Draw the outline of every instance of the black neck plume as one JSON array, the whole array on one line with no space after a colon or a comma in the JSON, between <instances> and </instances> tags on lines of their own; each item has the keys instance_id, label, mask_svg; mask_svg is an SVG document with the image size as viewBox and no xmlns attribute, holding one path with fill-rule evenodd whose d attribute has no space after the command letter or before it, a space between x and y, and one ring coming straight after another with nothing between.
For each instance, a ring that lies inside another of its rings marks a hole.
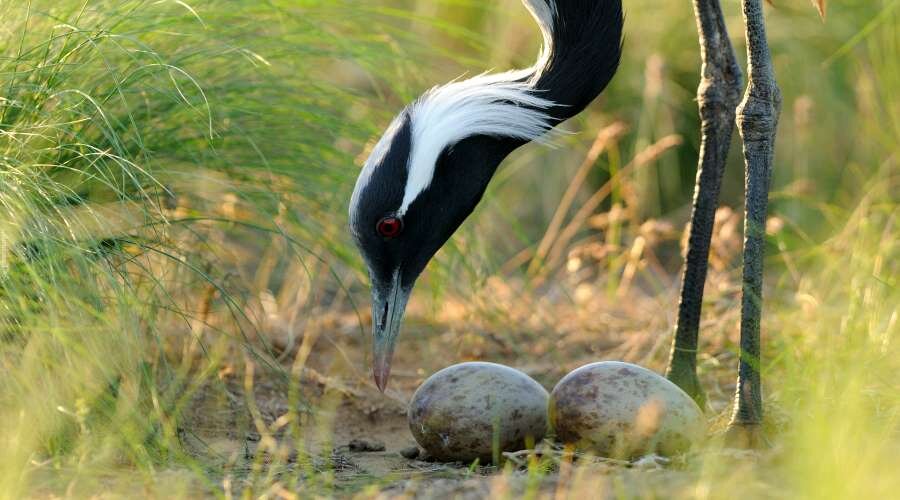
<instances>
[{"instance_id":1,"label":"black neck plume","mask_svg":"<svg viewBox=\"0 0 900 500\"><path fill-rule=\"evenodd\" d=\"M536 92L542 97L558 103L549 112L559 123L578 114L594 100L606 87L616 72L621 54L623 19L621 0L531 0L535 2L548 2L554 4L555 15L553 19L552 48L549 58L543 68L538 68L538 76L534 86Z\"/></svg>"},{"instance_id":2,"label":"black neck plume","mask_svg":"<svg viewBox=\"0 0 900 500\"><path fill-rule=\"evenodd\" d=\"M534 94L557 104L544 111L552 117L554 126L580 113L605 89L617 71L621 55L623 30L623 14L621 0L527 0L532 3L548 2L553 4L552 39L549 55L527 80L531 82ZM479 157L483 160L478 162L489 179L502 161L513 151L529 141L515 138L474 135L461 141L444 155L468 158Z\"/></svg>"}]
</instances>

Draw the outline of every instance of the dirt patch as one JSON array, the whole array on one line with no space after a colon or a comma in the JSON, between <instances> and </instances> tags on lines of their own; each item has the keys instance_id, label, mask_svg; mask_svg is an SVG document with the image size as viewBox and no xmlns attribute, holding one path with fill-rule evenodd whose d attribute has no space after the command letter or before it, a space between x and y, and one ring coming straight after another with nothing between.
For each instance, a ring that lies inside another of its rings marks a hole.
<instances>
[{"instance_id":1,"label":"dirt patch","mask_svg":"<svg viewBox=\"0 0 900 500\"><path fill-rule=\"evenodd\" d=\"M418 448L407 425L404 397L410 396L416 383L402 383L387 397L368 385L334 388L322 383L322 378L308 371L300 387L315 405L315 412L296 412L303 426L280 425L290 413L287 392L261 375L253 385L254 403L246 404L243 384L231 378L205 388L194 398L182 434L182 441L191 453L211 470L220 471L222 484L252 486L260 477L294 479L305 483L297 489L323 487L330 494L341 496L374 495L384 498L487 498L500 492L516 498L527 493L552 494L571 479L559 465L572 462L571 457L545 458L534 468L536 457L523 452L508 458L502 467L432 461L422 453L412 458L410 450ZM638 465L616 461L581 461L590 468L592 481L601 481L595 487L614 495L622 487L637 494L660 481L686 482L685 472L671 468L666 462L648 462Z\"/></svg>"},{"instance_id":2,"label":"dirt patch","mask_svg":"<svg viewBox=\"0 0 900 500\"><path fill-rule=\"evenodd\" d=\"M452 329L433 324L411 323L401 340L388 390L384 395L372 384L368 361L369 339L352 328L337 328L316 341L300 375L285 378L296 351L284 353L281 374L264 372L259 366L248 385L245 366L236 366L195 394L187 409L180 434L186 449L211 473L214 482L260 487L282 479L288 490L321 491L327 495L350 496L354 495L414 498L480 498L502 494L514 497L527 492L554 493L560 484L572 483L558 464L548 460L535 467L533 460L510 461L500 468L434 462L412 451L416 445L407 423L406 406L416 388L431 374L453 363L471 360L488 360L513 366L534 377L548 390L570 370L590 362L606 359L628 360L660 370L665 361L668 326L650 324L627 328L616 324L617 318L593 315L578 328L561 326L552 336L540 325L490 335L477 326ZM667 464L636 468L626 464L603 462L589 465L590 477L597 492L634 492L672 491L668 485L689 484L689 473ZM709 350L723 354L702 363L705 386L709 391L712 415L726 406L733 389L733 361L726 350ZM332 325L353 324L354 318L334 318ZM651 304L632 305L643 310L652 310ZM556 313L555 318L570 318L573 314ZM649 321L657 321L656 316L643 316ZM517 319L505 318L504 325ZM722 339L709 335L705 339Z\"/></svg>"}]
</instances>

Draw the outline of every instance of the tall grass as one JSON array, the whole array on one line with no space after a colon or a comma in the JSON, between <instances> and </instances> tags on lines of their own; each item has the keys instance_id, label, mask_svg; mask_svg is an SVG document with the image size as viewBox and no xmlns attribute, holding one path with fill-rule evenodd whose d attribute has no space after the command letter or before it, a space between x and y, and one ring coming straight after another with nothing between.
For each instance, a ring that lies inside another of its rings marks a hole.
<instances>
[{"instance_id":1,"label":"tall grass","mask_svg":"<svg viewBox=\"0 0 900 500\"><path fill-rule=\"evenodd\" d=\"M405 101L433 83L471 72L530 63L539 38L518 1L285 1L7 0L0 5L0 226L0 447L0 491L5 496L84 495L105 489L123 495L192 496L200 492L274 492L277 485L333 493L333 472L310 462L287 472L257 457L233 484L215 456L192 453L189 414L199 393L215 385L226 400L231 379L249 380L246 393L253 392L253 367L291 401L288 420L276 423L302 442L304 416L333 409L334 400L307 401L294 382L320 337L340 346L342 335L356 336L365 324L364 279L344 235L346 200L367 145ZM672 490L652 480L642 487L613 476L561 483L561 489L608 487L617 495L725 496L728 492L813 497L884 496L896 488L899 396L891 378L897 370L897 205L900 72L896 1L853 0L833 5L825 27L804 2L780 2L769 17L777 73L787 99L779 139L772 213L783 228L770 236L765 370L771 419L777 426L775 452L737 469L727 468L715 443L704 449ZM686 221L698 146L695 94L698 55L689 4L629 1L626 54L620 74L600 102L572 124L557 151L529 148L513 156L492 185L486 201L421 282L410 328L440 321L443 302L461 288L469 310L465 320L507 336L517 358L530 359L558 325L553 320L527 325L523 343L512 302L549 305L549 318L578 302L578 286L605 296L603 308L628 310L616 324L654 325L667 319L618 302L632 287L658 306L674 310L678 225ZM533 259L572 176L597 133L617 119L624 129L590 164L561 219L568 224L590 196L611 182L597 209L613 209L610 217L588 210L564 241L552 237L557 260ZM734 350L735 262L722 255L703 337L709 349ZM669 230L653 261L634 251L649 219ZM740 210L742 175L739 155L732 155L723 202ZM478 301L498 278L521 285L514 301ZM704 378L714 384L734 374L708 355ZM363 321L335 327L325 312L358 310ZM242 425L272 437L253 406ZM364 381L367 367L339 362L344 377ZM732 34L742 33L736 3L726 5ZM617 176L637 156L662 142L659 152ZM661 363L662 349L644 349L646 363Z\"/></svg>"},{"instance_id":2,"label":"tall grass","mask_svg":"<svg viewBox=\"0 0 900 500\"><path fill-rule=\"evenodd\" d=\"M322 289L309 290L305 308L333 299L341 289L331 266L349 258L343 240L344 195L353 178L355 156L383 119L381 108L364 102L362 95L395 96L391 75L406 67L402 37L389 13L336 2L268 2L30 1L0 3L5 24L0 39L0 149L0 241L0 331L2 335L2 442L6 452L0 466L0 491L13 497L24 493L45 470L58 470L94 471L124 461L146 474L170 460L185 461L177 436L179 415L195 388L241 350L287 376L275 361L270 340L258 334L261 321L251 306L279 275L263 276L246 263L267 247L258 241L277 241L291 271L319 284L330 275Z\"/></svg>"}]
</instances>

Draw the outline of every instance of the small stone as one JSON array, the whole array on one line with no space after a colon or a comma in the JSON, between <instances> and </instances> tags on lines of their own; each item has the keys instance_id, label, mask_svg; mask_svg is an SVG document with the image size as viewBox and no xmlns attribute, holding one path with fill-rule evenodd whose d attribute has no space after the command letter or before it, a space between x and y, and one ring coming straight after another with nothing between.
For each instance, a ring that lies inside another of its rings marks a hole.
<instances>
[{"instance_id":1,"label":"small stone","mask_svg":"<svg viewBox=\"0 0 900 500\"><path fill-rule=\"evenodd\" d=\"M385 451L386 447L384 443L378 440L361 438L359 439L354 439L349 442L348 447L351 452L378 452Z\"/></svg>"},{"instance_id":2,"label":"small stone","mask_svg":"<svg viewBox=\"0 0 900 500\"><path fill-rule=\"evenodd\" d=\"M417 458L420 454L420 449L416 446L411 446L401 450L399 452L402 457L412 460Z\"/></svg>"}]
</instances>

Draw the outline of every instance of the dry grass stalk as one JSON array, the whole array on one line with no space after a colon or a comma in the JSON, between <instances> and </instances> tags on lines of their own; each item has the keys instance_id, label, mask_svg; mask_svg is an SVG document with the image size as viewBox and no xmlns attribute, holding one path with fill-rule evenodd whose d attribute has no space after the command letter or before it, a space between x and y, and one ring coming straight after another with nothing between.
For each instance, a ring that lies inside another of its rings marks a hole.
<instances>
[{"instance_id":1,"label":"dry grass stalk","mask_svg":"<svg viewBox=\"0 0 900 500\"><path fill-rule=\"evenodd\" d=\"M600 205L612 192L613 188L622 178L633 170L650 164L667 151L681 144L683 139L678 135L670 135L661 139L636 155L629 163L613 176L582 205L573 217L569 224L561 231L553 243L543 266L543 270L553 269L560 260L569 244L584 224L597 209ZM545 272L541 279L547 277Z\"/></svg>"},{"instance_id":2,"label":"dry grass stalk","mask_svg":"<svg viewBox=\"0 0 900 500\"><path fill-rule=\"evenodd\" d=\"M591 170L602 153L613 143L618 141L627 130L627 125L622 122L615 122L600 131L584 160L571 180L556 209L549 225L541 241L529 267L529 272L534 272L550 250L557 236L567 214L573 204L578 193Z\"/></svg>"}]
</instances>

